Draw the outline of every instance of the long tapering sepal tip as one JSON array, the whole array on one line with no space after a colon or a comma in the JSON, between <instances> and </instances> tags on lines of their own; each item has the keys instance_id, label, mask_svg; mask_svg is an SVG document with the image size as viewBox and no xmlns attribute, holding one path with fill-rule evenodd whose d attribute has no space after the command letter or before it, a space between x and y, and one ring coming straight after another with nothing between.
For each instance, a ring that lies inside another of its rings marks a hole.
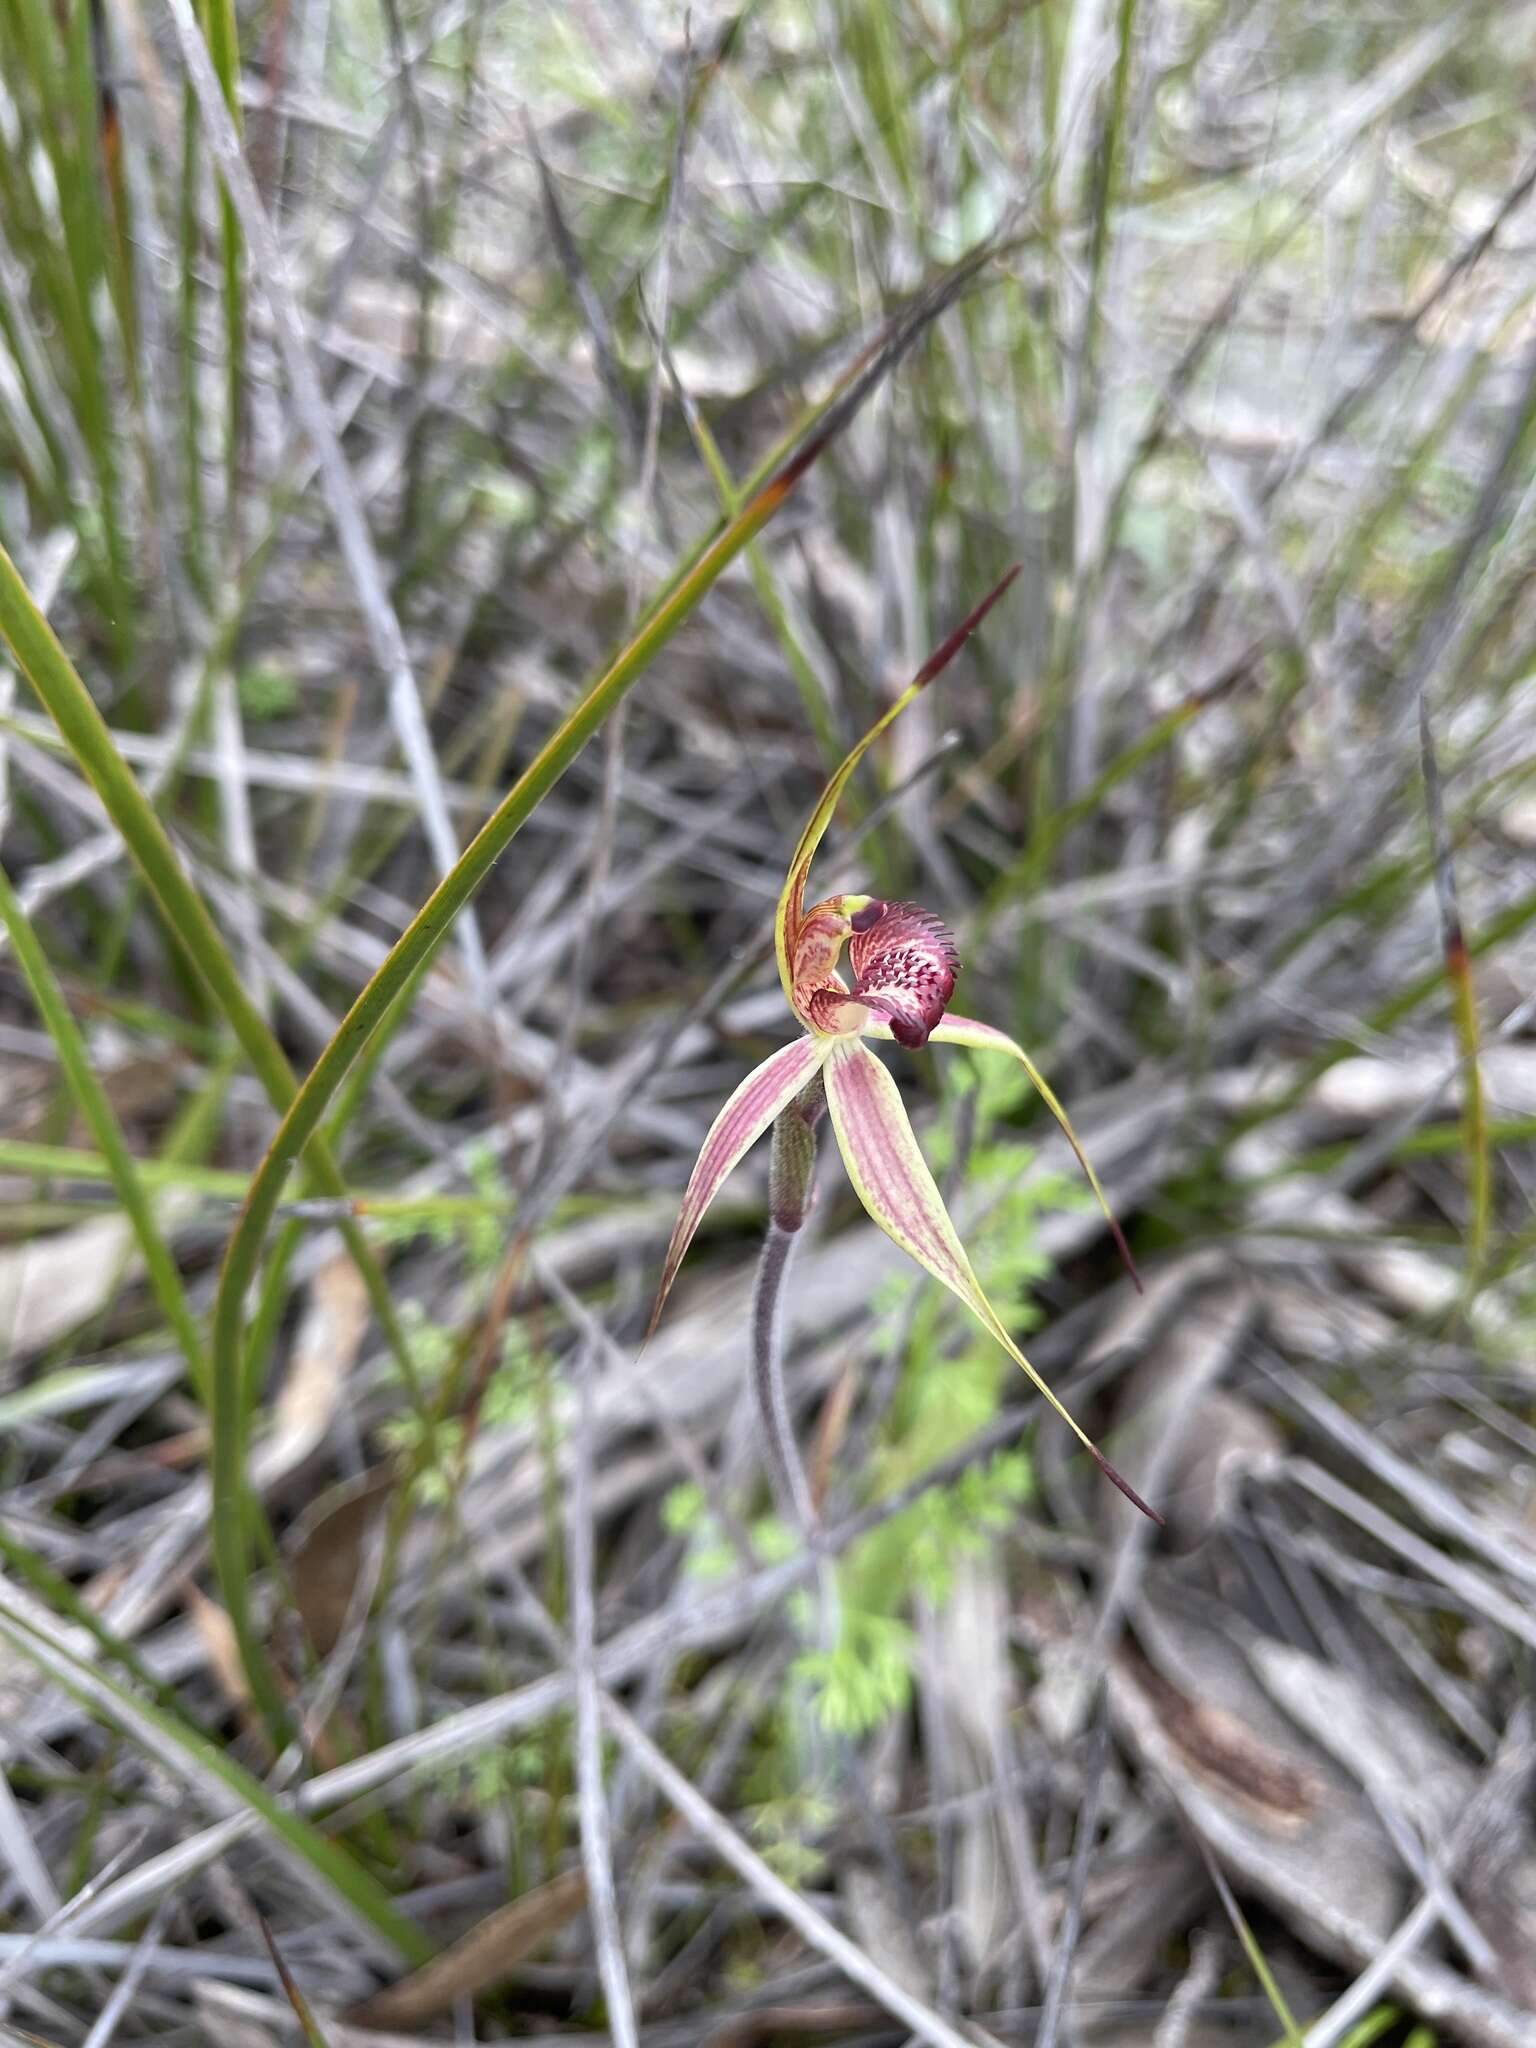
<instances>
[{"instance_id":1,"label":"long tapering sepal tip","mask_svg":"<svg viewBox=\"0 0 1536 2048\"><path fill-rule=\"evenodd\" d=\"M1014 562L998 582L933 652L918 672L911 687L914 692L926 687L945 669L1022 571L1023 562Z\"/></svg>"},{"instance_id":2,"label":"long tapering sepal tip","mask_svg":"<svg viewBox=\"0 0 1536 2048\"><path fill-rule=\"evenodd\" d=\"M1104 1474L1112 1483L1138 1510L1159 1528L1166 1527L1165 1518L1147 1503L1100 1450L1090 1443L1086 1447Z\"/></svg>"},{"instance_id":3,"label":"long tapering sepal tip","mask_svg":"<svg viewBox=\"0 0 1536 2048\"><path fill-rule=\"evenodd\" d=\"M1106 1219L1123 1265L1138 1294L1144 1296L1146 1291L1144 1283L1131 1253L1123 1231L1119 1223L1111 1214Z\"/></svg>"}]
</instances>

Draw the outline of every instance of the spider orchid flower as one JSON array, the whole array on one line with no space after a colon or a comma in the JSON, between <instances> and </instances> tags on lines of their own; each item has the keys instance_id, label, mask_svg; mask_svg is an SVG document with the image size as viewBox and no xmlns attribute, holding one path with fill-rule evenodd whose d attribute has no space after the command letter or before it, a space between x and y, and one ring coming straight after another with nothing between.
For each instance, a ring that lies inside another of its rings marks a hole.
<instances>
[{"instance_id":1,"label":"spider orchid flower","mask_svg":"<svg viewBox=\"0 0 1536 2048\"><path fill-rule=\"evenodd\" d=\"M737 1162L819 1078L845 1169L868 1214L898 1246L960 1299L1012 1358L1121 1491L1155 1522L1161 1520L1105 1458L1016 1345L983 1291L918 1146L896 1083L864 1039L886 1039L912 1049L937 1042L1017 1059L1065 1134L1094 1191L1134 1282L1141 1286L1118 1224L1061 1105L1027 1053L1006 1034L948 1010L960 963L952 936L939 919L921 907L852 893L805 905L812 862L845 786L869 748L947 665L1018 573L1016 566L934 653L915 679L850 752L826 785L794 852L775 915L775 946L782 991L804 1032L770 1055L740 1084L714 1120L695 1163L667 1252L650 1328L654 1331L682 1260L711 1201ZM851 979L838 970L845 944Z\"/></svg>"}]
</instances>

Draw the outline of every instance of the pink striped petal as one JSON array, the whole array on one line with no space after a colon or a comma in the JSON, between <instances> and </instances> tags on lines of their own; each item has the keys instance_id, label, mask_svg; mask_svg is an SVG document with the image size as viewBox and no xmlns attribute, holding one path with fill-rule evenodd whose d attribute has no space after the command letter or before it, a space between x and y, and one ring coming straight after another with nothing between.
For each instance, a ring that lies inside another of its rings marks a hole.
<instances>
[{"instance_id":1,"label":"pink striped petal","mask_svg":"<svg viewBox=\"0 0 1536 2048\"><path fill-rule=\"evenodd\" d=\"M779 1049L752 1071L732 1094L710 1128L693 1169L669 1246L646 1337L654 1332L680 1264L707 1209L732 1169L813 1077L834 1041L802 1037Z\"/></svg>"},{"instance_id":2,"label":"pink striped petal","mask_svg":"<svg viewBox=\"0 0 1536 2048\"><path fill-rule=\"evenodd\" d=\"M856 1039L832 1040L824 1071L830 1119L851 1181L869 1215L901 1249L957 1296L1018 1364L1055 1412L1066 1422L1113 1483L1151 1520L1162 1522L1101 1453L1013 1341L982 1290L914 1136L896 1084L880 1061Z\"/></svg>"},{"instance_id":3,"label":"pink striped petal","mask_svg":"<svg viewBox=\"0 0 1536 2048\"><path fill-rule=\"evenodd\" d=\"M1081 1145L1061 1103L1032 1059L1016 1041L990 1025L949 1012L929 1034L931 1042L960 1045L974 1050L1002 1052L1017 1060L1065 1135L1099 1203L1122 1260L1138 1292L1145 1290L1119 1223L1112 1211L1097 1175ZM865 1035L880 1038L898 1036L876 1022L865 1028Z\"/></svg>"}]
</instances>

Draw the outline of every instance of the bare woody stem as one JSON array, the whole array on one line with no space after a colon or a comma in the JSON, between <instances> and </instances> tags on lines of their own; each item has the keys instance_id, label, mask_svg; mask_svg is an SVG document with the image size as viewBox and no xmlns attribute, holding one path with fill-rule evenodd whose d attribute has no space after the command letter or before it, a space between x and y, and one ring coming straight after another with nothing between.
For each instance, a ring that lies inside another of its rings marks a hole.
<instances>
[{"instance_id":1,"label":"bare woody stem","mask_svg":"<svg viewBox=\"0 0 1536 2048\"><path fill-rule=\"evenodd\" d=\"M782 1334L784 1285L793 1252L809 1206L816 1162L817 1126L826 1107L823 1083L819 1073L778 1117L773 1128L770 1173L770 1219L757 1274L753 1304L753 1374L772 1482L781 1512L808 1535L816 1528L817 1510L796 1441L785 1383Z\"/></svg>"}]
</instances>

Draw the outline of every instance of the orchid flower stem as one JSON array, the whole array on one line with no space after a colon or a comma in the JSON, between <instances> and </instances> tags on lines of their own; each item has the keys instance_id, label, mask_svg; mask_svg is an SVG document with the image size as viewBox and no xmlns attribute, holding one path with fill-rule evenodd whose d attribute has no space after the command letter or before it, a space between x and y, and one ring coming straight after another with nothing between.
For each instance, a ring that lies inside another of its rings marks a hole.
<instances>
[{"instance_id":1,"label":"orchid flower stem","mask_svg":"<svg viewBox=\"0 0 1536 2048\"><path fill-rule=\"evenodd\" d=\"M780 1513L809 1537L814 1531L817 1516L804 1466L799 1454L785 1388L782 1339L782 1291L798 1234L770 1222L757 1273L753 1311L754 1383L772 1482Z\"/></svg>"},{"instance_id":2,"label":"orchid flower stem","mask_svg":"<svg viewBox=\"0 0 1536 2048\"><path fill-rule=\"evenodd\" d=\"M819 1511L797 1443L784 1372L783 1309L785 1283L811 1200L816 1165L817 1127L827 1107L822 1075L819 1071L773 1122L769 1181L770 1219L757 1274L753 1305L753 1362L754 1382L772 1484L780 1514L800 1535L817 1560L816 1647L830 1655L840 1638L841 1626L836 1565L826 1549ZM812 1772L819 1776L824 1761L819 1731L814 1721L808 1731Z\"/></svg>"},{"instance_id":3,"label":"orchid flower stem","mask_svg":"<svg viewBox=\"0 0 1536 2048\"><path fill-rule=\"evenodd\" d=\"M808 1541L814 1541L818 1523L817 1510L795 1436L785 1381L783 1347L783 1302L786 1277L810 1203L816 1160L817 1126L826 1104L819 1073L774 1122L770 1170L770 1220L758 1269L753 1302L753 1360L754 1382L773 1485L781 1513L799 1528Z\"/></svg>"}]
</instances>

